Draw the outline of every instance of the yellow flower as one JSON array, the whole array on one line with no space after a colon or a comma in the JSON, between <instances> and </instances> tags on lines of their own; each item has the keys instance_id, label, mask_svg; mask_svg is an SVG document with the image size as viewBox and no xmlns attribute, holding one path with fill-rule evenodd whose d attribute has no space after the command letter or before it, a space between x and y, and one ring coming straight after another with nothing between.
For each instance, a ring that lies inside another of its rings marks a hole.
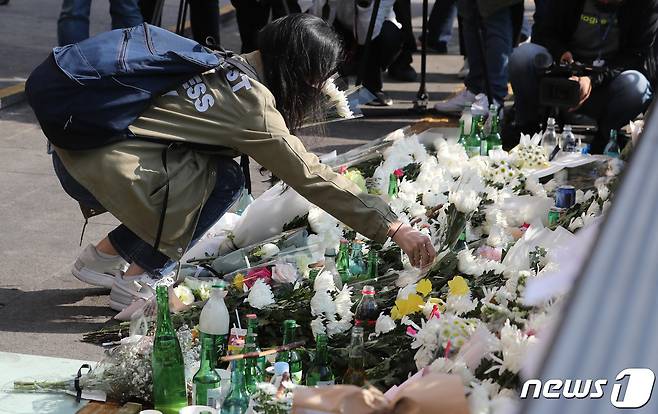
<instances>
[{"instance_id":1,"label":"yellow flower","mask_svg":"<svg viewBox=\"0 0 658 414\"><path fill-rule=\"evenodd\" d=\"M421 296L417 294L411 294L405 299L400 299L396 300L395 304L397 308L400 315L405 316L418 312L423 308L424 302Z\"/></svg>"},{"instance_id":2,"label":"yellow flower","mask_svg":"<svg viewBox=\"0 0 658 414\"><path fill-rule=\"evenodd\" d=\"M402 314L401 316L397 306L394 306L391 311L391 316L394 320L398 320L402 318Z\"/></svg>"},{"instance_id":3,"label":"yellow flower","mask_svg":"<svg viewBox=\"0 0 658 414\"><path fill-rule=\"evenodd\" d=\"M448 282L449 290L449 295L456 296L463 296L469 294L470 290L467 283L464 278L460 276L455 276L452 280Z\"/></svg>"},{"instance_id":4,"label":"yellow flower","mask_svg":"<svg viewBox=\"0 0 658 414\"><path fill-rule=\"evenodd\" d=\"M416 290L419 293L423 296L427 296L432 290L432 286L431 282L427 279L423 279L417 283Z\"/></svg>"},{"instance_id":5,"label":"yellow flower","mask_svg":"<svg viewBox=\"0 0 658 414\"><path fill-rule=\"evenodd\" d=\"M233 285L239 290L242 291L243 289L244 279L244 275L240 273L239 273L234 277L233 281Z\"/></svg>"}]
</instances>

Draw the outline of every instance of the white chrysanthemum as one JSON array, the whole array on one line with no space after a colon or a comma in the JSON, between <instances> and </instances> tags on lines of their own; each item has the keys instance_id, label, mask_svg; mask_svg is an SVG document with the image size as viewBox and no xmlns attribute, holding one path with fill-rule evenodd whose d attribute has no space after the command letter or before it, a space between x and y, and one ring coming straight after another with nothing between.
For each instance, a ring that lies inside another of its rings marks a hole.
<instances>
[{"instance_id":1,"label":"white chrysanthemum","mask_svg":"<svg viewBox=\"0 0 658 414\"><path fill-rule=\"evenodd\" d=\"M486 271L482 265L471 252L471 250L467 249L463 249L457 254L458 260L458 270L463 273L474 276L478 276L482 275Z\"/></svg>"},{"instance_id":2,"label":"white chrysanthemum","mask_svg":"<svg viewBox=\"0 0 658 414\"><path fill-rule=\"evenodd\" d=\"M254 284L249 291L249 294L246 300L253 308L260 309L275 303L274 296L270 287L270 286L261 279L258 279Z\"/></svg>"},{"instance_id":3,"label":"white chrysanthemum","mask_svg":"<svg viewBox=\"0 0 658 414\"><path fill-rule=\"evenodd\" d=\"M534 196L546 196L546 190L544 186L534 177L527 177L525 183L525 188Z\"/></svg>"},{"instance_id":4,"label":"white chrysanthemum","mask_svg":"<svg viewBox=\"0 0 658 414\"><path fill-rule=\"evenodd\" d=\"M330 337L335 335L344 333L350 330L352 326L351 320L347 319L343 319L337 320L328 320L327 327L327 335Z\"/></svg>"},{"instance_id":5,"label":"white chrysanthemum","mask_svg":"<svg viewBox=\"0 0 658 414\"><path fill-rule=\"evenodd\" d=\"M314 282L314 291L328 291L332 292L337 290L335 285L333 276L330 272L326 271L322 271L322 272L318 274Z\"/></svg>"},{"instance_id":6,"label":"white chrysanthemum","mask_svg":"<svg viewBox=\"0 0 658 414\"><path fill-rule=\"evenodd\" d=\"M335 106L338 114L340 117L348 119L355 117L349 106L349 103L345 94L345 93L338 89L334 82L333 78L329 78L323 85L322 91L330 100Z\"/></svg>"},{"instance_id":7,"label":"white chrysanthemum","mask_svg":"<svg viewBox=\"0 0 658 414\"><path fill-rule=\"evenodd\" d=\"M463 249L457 254L459 271L468 275L475 276L479 276L487 272L493 272L497 274L501 274L505 271L505 267L502 263L490 260L480 257L475 257L472 253L472 249Z\"/></svg>"},{"instance_id":8,"label":"white chrysanthemum","mask_svg":"<svg viewBox=\"0 0 658 414\"><path fill-rule=\"evenodd\" d=\"M316 316L324 314L328 318L336 313L336 305L333 300L330 294L325 290L316 291L310 302L311 311L312 315Z\"/></svg>"},{"instance_id":9,"label":"white chrysanthemum","mask_svg":"<svg viewBox=\"0 0 658 414\"><path fill-rule=\"evenodd\" d=\"M606 201L608 198L610 194L610 192L609 188L605 185L600 185L602 186L597 186L598 197L603 201Z\"/></svg>"},{"instance_id":10,"label":"white chrysanthemum","mask_svg":"<svg viewBox=\"0 0 658 414\"><path fill-rule=\"evenodd\" d=\"M536 342L535 336L528 336L515 326L511 325L509 320L506 320L504 327L500 330L500 343L503 357L501 359L492 354L492 358L497 364L491 367L486 373L492 372L497 370L500 376L504 371L508 371L514 374L518 373L521 369L523 360L527 353L529 347Z\"/></svg>"},{"instance_id":11,"label":"white chrysanthemum","mask_svg":"<svg viewBox=\"0 0 658 414\"><path fill-rule=\"evenodd\" d=\"M449 193L448 200L450 203L454 204L456 209L464 214L468 214L472 212L477 209L481 201L481 199L476 191L468 190L454 190Z\"/></svg>"},{"instance_id":12,"label":"white chrysanthemum","mask_svg":"<svg viewBox=\"0 0 658 414\"><path fill-rule=\"evenodd\" d=\"M318 335L319 334L326 334L326 329L324 323L324 316L320 315L311 321L311 327L314 337Z\"/></svg>"},{"instance_id":13,"label":"white chrysanthemum","mask_svg":"<svg viewBox=\"0 0 658 414\"><path fill-rule=\"evenodd\" d=\"M504 227L497 225L495 225L490 228L486 243L490 246L495 247L505 247L512 239L512 238Z\"/></svg>"},{"instance_id":14,"label":"white chrysanthemum","mask_svg":"<svg viewBox=\"0 0 658 414\"><path fill-rule=\"evenodd\" d=\"M337 295L334 302L336 307L336 312L340 317L342 319L351 319L353 315L351 310L353 303L351 299L352 295L352 287L348 287L347 285L344 285L342 290Z\"/></svg>"},{"instance_id":15,"label":"white chrysanthemum","mask_svg":"<svg viewBox=\"0 0 658 414\"><path fill-rule=\"evenodd\" d=\"M342 237L342 229L338 220L317 206L312 206L309 210L308 221L311 228L318 236L318 240L313 240L319 242L322 249L332 248L338 245Z\"/></svg>"},{"instance_id":16,"label":"white chrysanthemum","mask_svg":"<svg viewBox=\"0 0 658 414\"><path fill-rule=\"evenodd\" d=\"M199 287L198 292L199 298L201 301L205 301L209 299L211 294L211 290L209 286L207 286L203 285Z\"/></svg>"},{"instance_id":17,"label":"white chrysanthemum","mask_svg":"<svg viewBox=\"0 0 658 414\"><path fill-rule=\"evenodd\" d=\"M185 285L182 284L174 288L174 292L178 298L183 304L188 305L194 303L195 299L194 295L191 289Z\"/></svg>"},{"instance_id":18,"label":"white chrysanthemum","mask_svg":"<svg viewBox=\"0 0 658 414\"><path fill-rule=\"evenodd\" d=\"M435 147L437 151L437 158L439 166L446 169L453 177L457 177L461 175L463 169L468 163L469 158L463 146L457 143L453 143L451 144L444 140L437 140L435 143Z\"/></svg>"},{"instance_id":19,"label":"white chrysanthemum","mask_svg":"<svg viewBox=\"0 0 658 414\"><path fill-rule=\"evenodd\" d=\"M261 259L264 260L270 259L278 254L280 250L275 244L271 243L265 243L261 248L261 252L262 254Z\"/></svg>"},{"instance_id":20,"label":"white chrysanthemum","mask_svg":"<svg viewBox=\"0 0 658 414\"><path fill-rule=\"evenodd\" d=\"M446 302L446 311L454 314L459 316L469 312L473 310L477 307L478 299L472 300L470 294L465 295L448 295Z\"/></svg>"},{"instance_id":21,"label":"white chrysanthemum","mask_svg":"<svg viewBox=\"0 0 658 414\"><path fill-rule=\"evenodd\" d=\"M393 319L389 316L385 314L381 312L376 322L375 329L375 333L378 335L387 333L395 329L395 323Z\"/></svg>"}]
</instances>

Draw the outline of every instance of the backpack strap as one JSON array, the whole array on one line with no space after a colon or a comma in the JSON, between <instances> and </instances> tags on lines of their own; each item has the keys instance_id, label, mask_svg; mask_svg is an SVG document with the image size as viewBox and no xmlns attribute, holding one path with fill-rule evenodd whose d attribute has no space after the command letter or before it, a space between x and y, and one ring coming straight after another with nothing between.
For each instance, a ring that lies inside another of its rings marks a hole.
<instances>
[{"instance_id":1,"label":"backpack strap","mask_svg":"<svg viewBox=\"0 0 658 414\"><path fill-rule=\"evenodd\" d=\"M224 59L225 63L229 64L253 79L262 82L253 66L244 60L237 57L232 52L223 50L218 51ZM245 188L248 194L252 194L252 190L250 172L250 165L249 156L243 153L240 158L240 164L243 173L245 184Z\"/></svg>"}]
</instances>

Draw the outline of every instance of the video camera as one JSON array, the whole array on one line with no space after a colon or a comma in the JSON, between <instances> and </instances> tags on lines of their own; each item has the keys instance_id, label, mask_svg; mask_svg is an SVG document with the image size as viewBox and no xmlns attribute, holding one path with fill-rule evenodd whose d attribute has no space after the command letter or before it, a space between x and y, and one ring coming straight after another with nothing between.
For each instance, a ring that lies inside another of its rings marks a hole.
<instances>
[{"instance_id":1,"label":"video camera","mask_svg":"<svg viewBox=\"0 0 658 414\"><path fill-rule=\"evenodd\" d=\"M569 63L554 63L548 56L543 54L536 57L534 63L536 69L541 77L539 88L539 101L541 105L550 107L563 108L572 108L577 106L580 101L580 87L579 82L569 79L574 76L591 76L601 72L602 68L592 66L577 62Z\"/></svg>"}]
</instances>

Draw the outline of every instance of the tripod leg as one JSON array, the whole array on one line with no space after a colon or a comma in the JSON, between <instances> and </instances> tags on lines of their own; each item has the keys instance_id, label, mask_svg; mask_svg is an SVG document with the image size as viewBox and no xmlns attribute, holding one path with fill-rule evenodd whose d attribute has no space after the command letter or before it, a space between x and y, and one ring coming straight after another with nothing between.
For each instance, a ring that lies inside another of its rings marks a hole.
<instances>
[{"instance_id":1,"label":"tripod leg","mask_svg":"<svg viewBox=\"0 0 658 414\"><path fill-rule=\"evenodd\" d=\"M485 91L490 105L494 103L489 74L485 48L484 46L483 25L482 18L477 11L478 17L476 18L477 30L477 39L479 52L482 60L483 77L485 86Z\"/></svg>"},{"instance_id":2,"label":"tripod leg","mask_svg":"<svg viewBox=\"0 0 658 414\"><path fill-rule=\"evenodd\" d=\"M422 112L427 109L429 102L429 97L426 88L426 77L427 43L427 32L428 8L428 0L423 0L422 19L421 54L421 80L419 90L417 94L417 98L414 104L414 110Z\"/></svg>"}]
</instances>

